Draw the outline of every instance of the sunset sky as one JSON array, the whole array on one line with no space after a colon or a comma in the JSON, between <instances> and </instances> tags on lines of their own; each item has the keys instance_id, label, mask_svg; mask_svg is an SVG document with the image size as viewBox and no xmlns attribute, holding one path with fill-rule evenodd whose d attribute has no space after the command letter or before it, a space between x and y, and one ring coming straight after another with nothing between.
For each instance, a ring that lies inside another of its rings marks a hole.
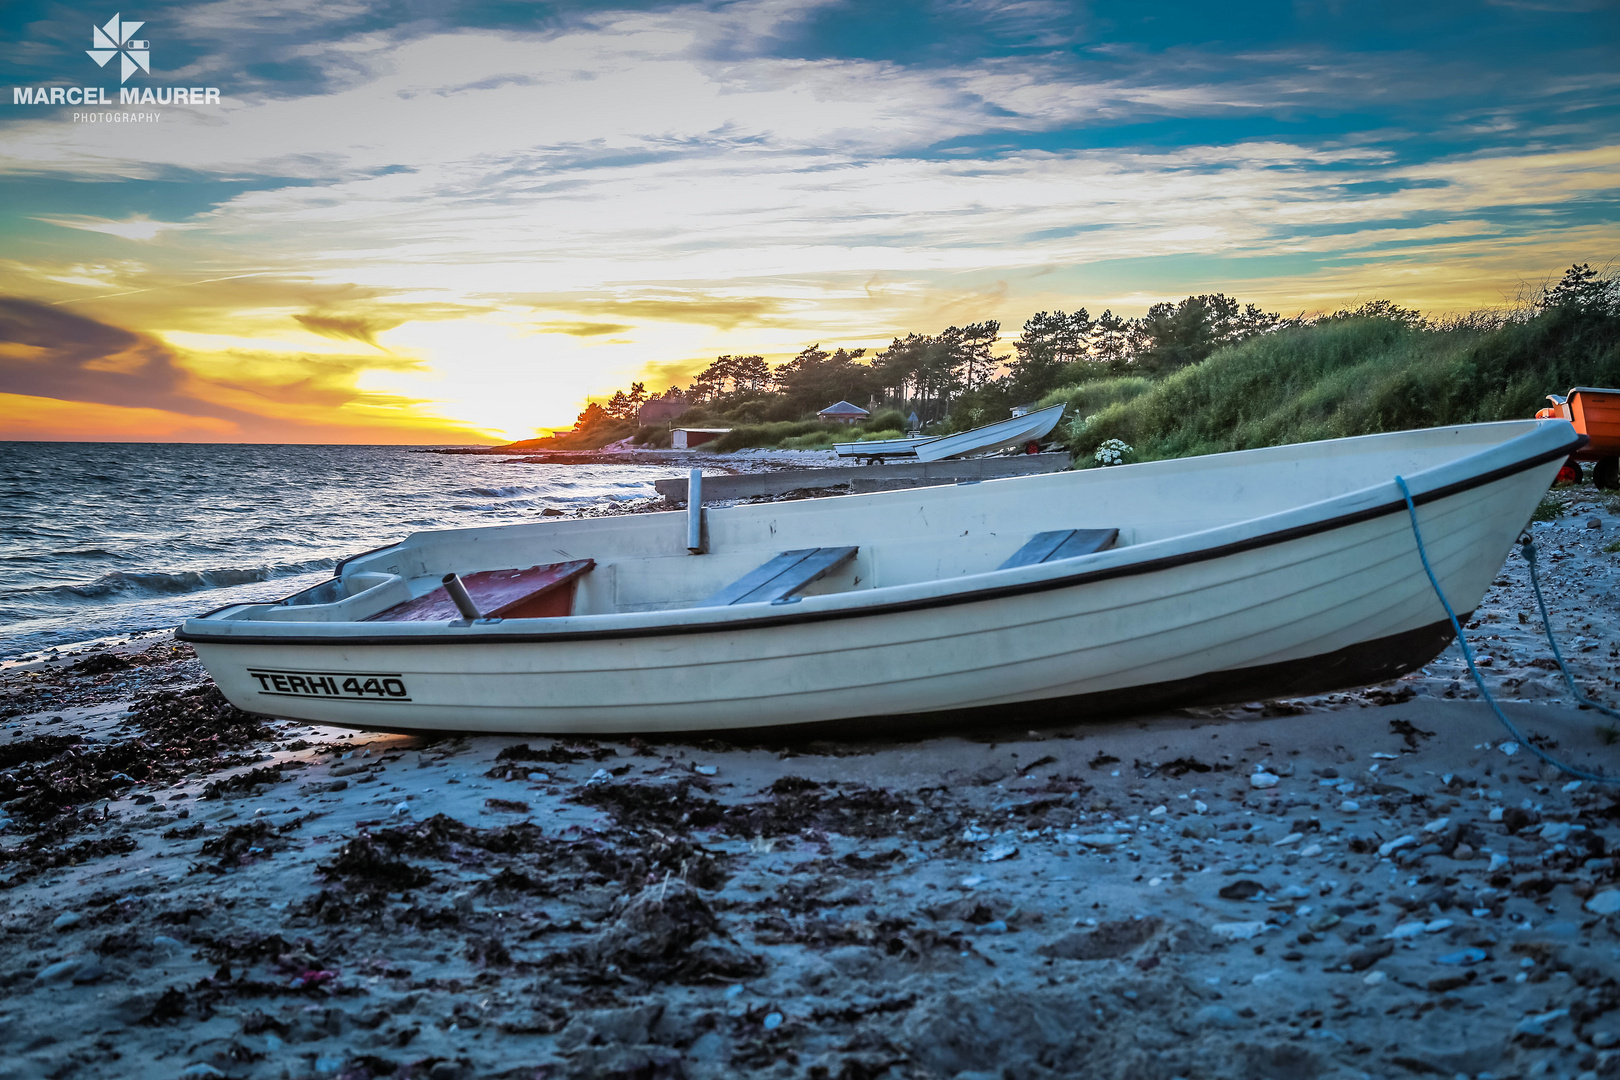
<instances>
[{"instance_id":1,"label":"sunset sky","mask_svg":"<svg viewBox=\"0 0 1620 1080\"><path fill-rule=\"evenodd\" d=\"M289 442L468 442L522 438L570 422L585 400L642 378L659 390L727 352L784 359L809 344L880 347L897 334L998 317L1009 338L1035 310L1082 307L1138 316L1154 301L1218 290L1290 315L1384 297L1434 313L1505 305L1575 261L1601 264L1620 254L1620 9L1606 0L1503 0L1473 3L1129 3L753 0L728 3L611 5L409 0L197 0L105 8L11 0L0 20L0 438ZM219 87L220 105L18 105L16 87L152 88ZM128 40L149 42L149 72L96 65L92 31L116 17L143 24ZM155 114L148 122L108 122L112 113Z\"/></svg>"}]
</instances>

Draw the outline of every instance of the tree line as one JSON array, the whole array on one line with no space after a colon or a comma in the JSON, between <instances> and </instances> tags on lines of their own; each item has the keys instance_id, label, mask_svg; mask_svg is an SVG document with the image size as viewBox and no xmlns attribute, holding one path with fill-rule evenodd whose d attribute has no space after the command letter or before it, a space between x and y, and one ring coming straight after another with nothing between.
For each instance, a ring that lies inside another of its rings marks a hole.
<instances>
[{"instance_id":1,"label":"tree line","mask_svg":"<svg viewBox=\"0 0 1620 1080\"><path fill-rule=\"evenodd\" d=\"M605 404L589 403L573 429L578 436L633 430L642 404L664 400L682 407L690 422L755 423L801 419L837 401L917 413L926 422L948 420L951 427L967 427L1003 417L1011 406L1035 402L1055 389L1107 377L1136 374L1156 379L1209 357L1215 350L1290 326L1354 318L1387 319L1416 326L1425 324L1421 313L1380 298L1324 316L1287 318L1219 292L1153 304L1141 318L1122 318L1108 309L1094 319L1086 308L1037 312L1028 318L1007 353L996 354L1001 326L996 319L950 327L933 334L908 333L881 350L837 347L828 352L817 342L775 369L760 355L722 355L683 386L649 395L643 382L615 392ZM1529 308L1615 304L1615 280L1577 263L1556 286L1544 287Z\"/></svg>"},{"instance_id":2,"label":"tree line","mask_svg":"<svg viewBox=\"0 0 1620 1080\"><path fill-rule=\"evenodd\" d=\"M1190 296L1178 303L1155 303L1142 318L1123 318L1108 310L1094 319L1087 310L1039 312L1029 318L1008 352L996 354L1002 327L997 319L949 327L934 334L910 333L868 356L868 349L812 345L774 368L760 355L722 355L682 386L651 395L640 381L615 392L605 403L589 402L573 428L577 435L634 425L641 406L651 401L672 401L703 417L743 423L798 419L838 401L918 412L925 421L941 420L965 407L973 413L1034 400L1057 387L1104 375L1137 371L1155 376L1203 359L1215 349L1273 329L1283 321L1280 316L1219 293Z\"/></svg>"}]
</instances>

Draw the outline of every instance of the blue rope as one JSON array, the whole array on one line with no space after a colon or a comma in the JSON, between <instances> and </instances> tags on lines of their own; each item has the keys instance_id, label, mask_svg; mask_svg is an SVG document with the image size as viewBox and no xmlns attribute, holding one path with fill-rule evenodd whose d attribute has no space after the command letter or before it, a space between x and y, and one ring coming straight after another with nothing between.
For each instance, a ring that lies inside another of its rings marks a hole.
<instances>
[{"instance_id":1,"label":"blue rope","mask_svg":"<svg viewBox=\"0 0 1620 1080\"><path fill-rule=\"evenodd\" d=\"M1536 563L1536 550L1532 539L1525 538L1521 547L1521 554L1529 565L1532 586L1537 600L1544 630L1570 695L1580 704L1584 704L1612 718L1620 719L1620 712L1583 696L1577 688L1551 630L1547 606L1539 582Z\"/></svg>"},{"instance_id":2,"label":"blue rope","mask_svg":"<svg viewBox=\"0 0 1620 1080\"><path fill-rule=\"evenodd\" d=\"M1403 477L1396 475L1395 480L1403 495L1408 510L1417 547L1424 569L1453 626L1466 663L1480 692L1496 717L1517 741L1536 757L1564 773L1581 779L1599 783L1618 783L1620 779L1580 769L1556 760L1536 746L1506 717L1489 691L1479 671L1465 633L1430 564L1421 534L1414 504L1407 484ZM1588 702L1575 691L1573 682L1554 643L1552 648L1573 694L1583 703L1591 704L1610 715L1616 715L1606 708ZM1544 625L1551 642L1552 638L1550 625L1546 620L1546 608L1543 600L1541 607ZM1530 553L1533 583L1535 578L1532 546ZM1541 593L1537 584L1536 595L1541 602Z\"/></svg>"}]
</instances>

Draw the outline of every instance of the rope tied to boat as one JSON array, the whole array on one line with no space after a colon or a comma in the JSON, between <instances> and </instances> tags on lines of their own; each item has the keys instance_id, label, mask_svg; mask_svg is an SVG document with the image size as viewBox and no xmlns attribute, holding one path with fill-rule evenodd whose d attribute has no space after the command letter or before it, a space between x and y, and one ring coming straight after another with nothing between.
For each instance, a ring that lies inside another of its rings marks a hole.
<instances>
[{"instance_id":1,"label":"rope tied to boat","mask_svg":"<svg viewBox=\"0 0 1620 1080\"><path fill-rule=\"evenodd\" d=\"M1570 694L1579 703L1594 709L1612 718L1620 719L1620 711L1597 702L1582 695L1575 683L1551 630L1548 609L1539 582L1536 559L1536 550L1533 539L1527 532L1521 539L1521 554L1529 566L1531 582L1536 597L1544 631L1560 671Z\"/></svg>"},{"instance_id":2,"label":"rope tied to boat","mask_svg":"<svg viewBox=\"0 0 1620 1080\"><path fill-rule=\"evenodd\" d=\"M1452 625L1465 660L1478 689L1496 717L1518 742L1540 760L1566 774L1586 781L1609 784L1620 783L1620 778L1584 770L1557 760L1537 746L1505 715L1485 684L1462 626L1442 588L1428 558L1411 493L1404 478L1397 475L1395 480L1404 498L1423 568ZM1544 629L1570 693L1577 701L1612 717L1620 717L1619 712L1585 698L1576 688L1552 633L1547 609L1537 578L1533 540L1525 538L1521 550L1530 567L1532 584L1538 601Z\"/></svg>"}]
</instances>

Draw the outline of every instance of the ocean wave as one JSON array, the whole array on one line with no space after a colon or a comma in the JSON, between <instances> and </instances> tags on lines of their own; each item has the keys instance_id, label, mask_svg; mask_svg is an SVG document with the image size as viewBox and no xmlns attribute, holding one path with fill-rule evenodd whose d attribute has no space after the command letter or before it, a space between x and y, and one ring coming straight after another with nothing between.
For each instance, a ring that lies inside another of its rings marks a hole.
<instances>
[{"instance_id":1,"label":"ocean wave","mask_svg":"<svg viewBox=\"0 0 1620 1080\"><path fill-rule=\"evenodd\" d=\"M52 563L67 558L78 558L90 560L123 559L125 555L99 548L85 548L45 552L26 552L18 554L0 555L0 562L13 563Z\"/></svg>"},{"instance_id":2,"label":"ocean wave","mask_svg":"<svg viewBox=\"0 0 1620 1080\"><path fill-rule=\"evenodd\" d=\"M83 584L40 586L16 590L13 597L27 596L30 601L51 601L99 600L117 596L155 596L183 594L260 582L333 568L337 561L328 557L292 563L281 563L255 567L173 572L157 571L133 572L115 571Z\"/></svg>"},{"instance_id":3,"label":"ocean wave","mask_svg":"<svg viewBox=\"0 0 1620 1080\"><path fill-rule=\"evenodd\" d=\"M473 497L506 499L522 495L533 495L549 490L549 487L524 486L513 485L494 487L473 487L458 490L450 493L452 497Z\"/></svg>"},{"instance_id":4,"label":"ocean wave","mask_svg":"<svg viewBox=\"0 0 1620 1080\"><path fill-rule=\"evenodd\" d=\"M527 498L485 503L455 503L450 505L449 509L454 512L497 512L514 511L554 505L560 503L566 503L572 500L552 498Z\"/></svg>"}]
</instances>

